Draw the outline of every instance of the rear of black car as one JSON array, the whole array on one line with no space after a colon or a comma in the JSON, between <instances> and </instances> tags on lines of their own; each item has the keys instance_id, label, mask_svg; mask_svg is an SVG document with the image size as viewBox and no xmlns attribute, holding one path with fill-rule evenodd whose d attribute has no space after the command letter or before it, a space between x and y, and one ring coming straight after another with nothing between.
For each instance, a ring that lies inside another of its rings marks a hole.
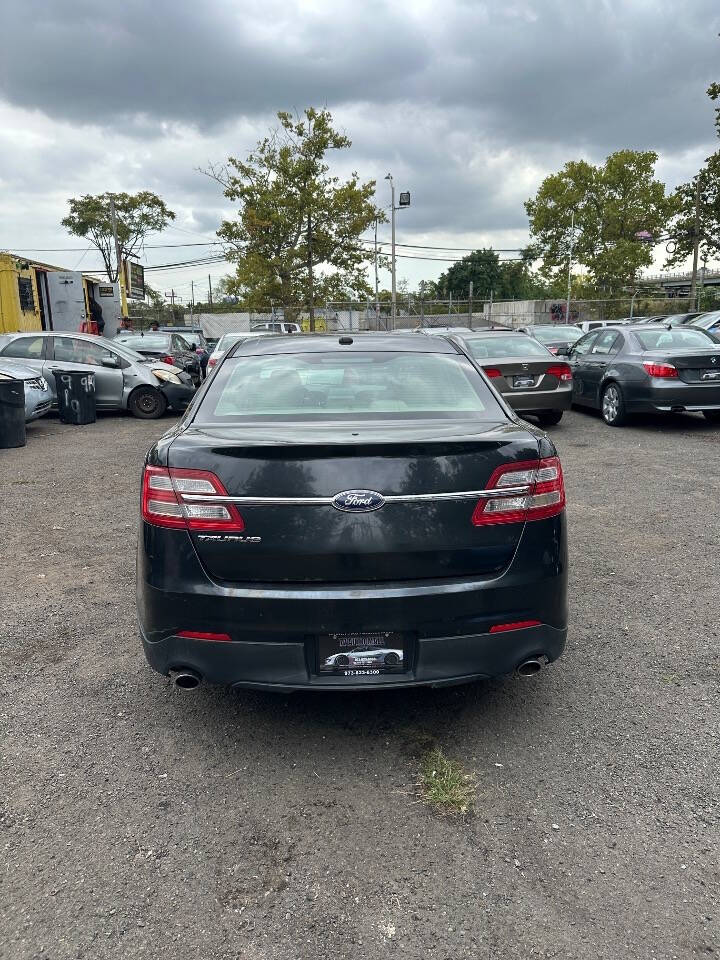
<instances>
[{"instance_id":1,"label":"rear of black car","mask_svg":"<svg viewBox=\"0 0 720 960\"><path fill-rule=\"evenodd\" d=\"M191 677L244 686L327 689L449 683L508 672L526 663L558 658L565 644L567 566L563 474L552 445L543 433L510 417L473 363L448 341L408 336L298 337L246 342L226 357L182 424L150 450L143 480L143 518L138 557L138 606L145 651L150 664L160 672L183 671Z\"/></svg>"}]
</instances>

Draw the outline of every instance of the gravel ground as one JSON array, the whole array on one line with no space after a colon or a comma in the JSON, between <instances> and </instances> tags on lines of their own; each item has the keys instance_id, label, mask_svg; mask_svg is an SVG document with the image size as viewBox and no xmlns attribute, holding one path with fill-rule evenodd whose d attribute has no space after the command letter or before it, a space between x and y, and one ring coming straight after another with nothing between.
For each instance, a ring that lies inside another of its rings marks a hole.
<instances>
[{"instance_id":1,"label":"gravel ground","mask_svg":"<svg viewBox=\"0 0 720 960\"><path fill-rule=\"evenodd\" d=\"M4 959L170 957L174 960L311 960L369 958L690 958L720 953L718 617L717 613L720 476L720 431L690 415L612 430L591 414L572 412L551 432L563 457L568 488L572 563L570 636L565 658L530 681L512 677L460 688L348 695L275 695L207 688L182 693L147 667L134 631L134 557L139 469L146 449L173 421L145 423L113 416L81 429L46 419L30 427L27 448L0 452L0 514L3 535L1 757L0 954ZM478 775L477 813L468 819L438 817L416 801L417 757L433 742Z\"/></svg>"}]
</instances>

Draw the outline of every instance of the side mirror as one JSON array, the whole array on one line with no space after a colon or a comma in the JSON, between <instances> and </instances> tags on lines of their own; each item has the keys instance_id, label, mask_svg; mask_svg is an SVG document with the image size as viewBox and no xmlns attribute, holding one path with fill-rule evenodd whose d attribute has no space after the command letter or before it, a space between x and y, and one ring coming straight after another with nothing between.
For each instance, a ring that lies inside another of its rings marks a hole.
<instances>
[{"instance_id":1,"label":"side mirror","mask_svg":"<svg viewBox=\"0 0 720 960\"><path fill-rule=\"evenodd\" d=\"M116 369L120 367L120 362L118 358L113 356L114 357L103 357L101 361L101 366L109 368Z\"/></svg>"},{"instance_id":2,"label":"side mirror","mask_svg":"<svg viewBox=\"0 0 720 960\"><path fill-rule=\"evenodd\" d=\"M572 352L572 347L568 346L559 346L556 351L556 356L569 358Z\"/></svg>"}]
</instances>

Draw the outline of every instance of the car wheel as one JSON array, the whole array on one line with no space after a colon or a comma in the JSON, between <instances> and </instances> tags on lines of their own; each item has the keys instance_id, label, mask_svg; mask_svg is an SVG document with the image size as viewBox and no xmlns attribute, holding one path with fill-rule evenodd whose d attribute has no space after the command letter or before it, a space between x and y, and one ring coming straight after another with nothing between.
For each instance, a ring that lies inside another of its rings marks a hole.
<instances>
[{"instance_id":1,"label":"car wheel","mask_svg":"<svg viewBox=\"0 0 720 960\"><path fill-rule=\"evenodd\" d=\"M167 409L167 401L164 395L154 387L148 385L139 387L131 393L128 403L128 407L133 416L142 419L156 419L161 417Z\"/></svg>"},{"instance_id":2,"label":"car wheel","mask_svg":"<svg viewBox=\"0 0 720 960\"><path fill-rule=\"evenodd\" d=\"M392 652L385 655L384 660L385 665L389 667L393 667L398 665L400 661L398 654L394 652Z\"/></svg>"},{"instance_id":3,"label":"car wheel","mask_svg":"<svg viewBox=\"0 0 720 960\"><path fill-rule=\"evenodd\" d=\"M703 410L703 415L709 422L714 423L720 423L720 410Z\"/></svg>"},{"instance_id":4,"label":"car wheel","mask_svg":"<svg viewBox=\"0 0 720 960\"><path fill-rule=\"evenodd\" d=\"M615 426L620 426L624 424L627 418L623 396L619 385L615 383L610 383L603 391L601 401L601 411L603 419L608 425Z\"/></svg>"},{"instance_id":5,"label":"car wheel","mask_svg":"<svg viewBox=\"0 0 720 960\"><path fill-rule=\"evenodd\" d=\"M564 412L560 410L550 410L538 414L538 420L541 425L557 425L561 420Z\"/></svg>"},{"instance_id":6,"label":"car wheel","mask_svg":"<svg viewBox=\"0 0 720 960\"><path fill-rule=\"evenodd\" d=\"M335 667L346 667L350 665L350 658L346 655L342 654L337 656L335 660Z\"/></svg>"}]
</instances>

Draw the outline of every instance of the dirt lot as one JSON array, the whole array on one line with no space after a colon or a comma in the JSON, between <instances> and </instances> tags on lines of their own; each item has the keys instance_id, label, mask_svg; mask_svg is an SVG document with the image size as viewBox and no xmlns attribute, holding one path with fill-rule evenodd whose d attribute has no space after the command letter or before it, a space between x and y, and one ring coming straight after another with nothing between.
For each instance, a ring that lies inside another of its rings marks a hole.
<instances>
[{"instance_id":1,"label":"dirt lot","mask_svg":"<svg viewBox=\"0 0 720 960\"><path fill-rule=\"evenodd\" d=\"M2 702L0 955L8 960L152 957L205 960L315 960L351 958L692 958L720 953L720 911L718 769L720 738L718 583L720 432L695 416L643 421L615 431L590 414L572 413L552 432L566 465L571 539L571 630L566 657L531 681L512 677L461 688L352 695L271 695L202 687L193 693L178 691L146 666L135 632L134 563L139 471L146 448L173 422L144 423L116 416L79 429L48 419L31 426L27 448L0 452ZM415 799L418 756L434 741L478 776L477 813L470 819L437 817Z\"/></svg>"}]
</instances>

